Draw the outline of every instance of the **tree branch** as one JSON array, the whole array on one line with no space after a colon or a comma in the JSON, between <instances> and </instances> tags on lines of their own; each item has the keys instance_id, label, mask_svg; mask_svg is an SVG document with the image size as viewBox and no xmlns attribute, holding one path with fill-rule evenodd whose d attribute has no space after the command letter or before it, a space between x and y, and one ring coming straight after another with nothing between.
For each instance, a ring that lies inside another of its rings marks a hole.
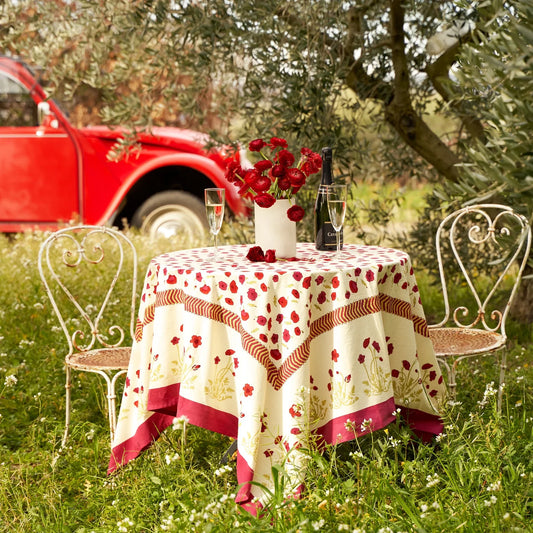
<instances>
[{"instance_id":1,"label":"tree branch","mask_svg":"<svg viewBox=\"0 0 533 533\"><path fill-rule=\"evenodd\" d=\"M398 132L402 139L426 160L433 165L438 172L454 182L458 180L458 173L456 165L459 161L457 157L426 124L413 109L410 92L409 73L407 59L405 53L404 26L404 8L401 0L390 0L390 30L392 45L392 58L394 73L394 95L385 110L385 117L388 123Z\"/></svg>"},{"instance_id":2,"label":"tree branch","mask_svg":"<svg viewBox=\"0 0 533 533\"><path fill-rule=\"evenodd\" d=\"M446 102L450 103L450 106L454 108L466 129L471 137L479 139L483 142L485 141L484 129L481 121L466 110L464 105L459 101L455 99L453 93L447 89L445 82L450 81L449 74L450 68L455 62L461 46L465 39L464 38L449 48L432 63L426 67L426 72L434 88L444 100Z\"/></svg>"}]
</instances>

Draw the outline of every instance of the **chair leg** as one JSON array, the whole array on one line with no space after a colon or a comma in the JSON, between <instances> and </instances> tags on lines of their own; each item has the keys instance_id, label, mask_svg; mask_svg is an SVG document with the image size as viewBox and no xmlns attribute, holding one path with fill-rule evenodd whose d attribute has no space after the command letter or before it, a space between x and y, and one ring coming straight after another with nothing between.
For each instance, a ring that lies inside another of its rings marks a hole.
<instances>
[{"instance_id":1,"label":"chair leg","mask_svg":"<svg viewBox=\"0 0 533 533\"><path fill-rule=\"evenodd\" d=\"M114 375L110 382L108 380L108 405L110 426L111 442L111 448L113 444L116 428L117 421L116 404L116 382L119 377L127 373L127 370L121 370Z\"/></svg>"},{"instance_id":2,"label":"chair leg","mask_svg":"<svg viewBox=\"0 0 533 533\"><path fill-rule=\"evenodd\" d=\"M69 431L70 421L71 395L71 371L70 367L66 366L65 396L66 400L65 405L65 429L61 444L61 448L64 448L66 443Z\"/></svg>"},{"instance_id":3,"label":"chair leg","mask_svg":"<svg viewBox=\"0 0 533 533\"><path fill-rule=\"evenodd\" d=\"M457 365L460 359L456 359L453 363L450 368L449 375L449 383L450 393L453 400L457 399L456 398L456 385Z\"/></svg>"},{"instance_id":4,"label":"chair leg","mask_svg":"<svg viewBox=\"0 0 533 533\"><path fill-rule=\"evenodd\" d=\"M505 375L507 367L506 362L507 356L507 352L505 348L502 351L500 366L499 386L498 390L497 407L497 413L501 413L502 402L503 394L503 390L505 386Z\"/></svg>"},{"instance_id":5,"label":"chair leg","mask_svg":"<svg viewBox=\"0 0 533 533\"><path fill-rule=\"evenodd\" d=\"M447 382L448 394L450 399L455 400L456 394L456 370L455 372L456 365L455 361L451 368L445 358L442 357L437 359L442 367L440 368L444 367L447 377Z\"/></svg>"},{"instance_id":6,"label":"chair leg","mask_svg":"<svg viewBox=\"0 0 533 533\"><path fill-rule=\"evenodd\" d=\"M116 423L115 400L114 384L114 380L110 380L106 375L107 387L107 391L108 415L110 435L110 443L112 448L114 438L115 428Z\"/></svg>"}]
</instances>

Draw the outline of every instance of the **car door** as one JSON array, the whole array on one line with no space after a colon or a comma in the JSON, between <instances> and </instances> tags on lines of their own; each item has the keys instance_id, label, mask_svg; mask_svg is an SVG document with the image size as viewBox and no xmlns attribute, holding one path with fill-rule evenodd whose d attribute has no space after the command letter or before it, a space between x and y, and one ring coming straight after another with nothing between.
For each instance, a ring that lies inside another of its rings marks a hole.
<instances>
[{"instance_id":1,"label":"car door","mask_svg":"<svg viewBox=\"0 0 533 533\"><path fill-rule=\"evenodd\" d=\"M0 70L0 224L3 228L12 223L15 230L41 223L69 220L80 211L77 155L73 140L57 120L48 120L40 126L38 122L37 106L27 88L14 77Z\"/></svg>"}]
</instances>

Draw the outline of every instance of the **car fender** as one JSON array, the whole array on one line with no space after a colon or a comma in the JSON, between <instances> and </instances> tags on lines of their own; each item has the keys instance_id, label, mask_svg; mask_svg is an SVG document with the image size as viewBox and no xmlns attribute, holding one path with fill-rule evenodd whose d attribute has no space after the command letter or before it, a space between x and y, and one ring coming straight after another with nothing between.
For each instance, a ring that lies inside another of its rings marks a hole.
<instances>
[{"instance_id":1,"label":"car fender","mask_svg":"<svg viewBox=\"0 0 533 533\"><path fill-rule=\"evenodd\" d=\"M219 187L226 188L226 200L230 208L235 214L246 215L247 213L246 209L243 205L237 191L237 188L228 183L224 176L225 172L218 164L204 155L199 155L187 153L177 153L173 154L169 154L150 159L138 167L128 176L117 190L114 197L113 201L109 203L107 210L102 215L101 223L111 220L121 204L135 183L143 179L147 174L156 169L171 166L182 166L191 168L203 174L213 182L214 186Z\"/></svg>"}]
</instances>

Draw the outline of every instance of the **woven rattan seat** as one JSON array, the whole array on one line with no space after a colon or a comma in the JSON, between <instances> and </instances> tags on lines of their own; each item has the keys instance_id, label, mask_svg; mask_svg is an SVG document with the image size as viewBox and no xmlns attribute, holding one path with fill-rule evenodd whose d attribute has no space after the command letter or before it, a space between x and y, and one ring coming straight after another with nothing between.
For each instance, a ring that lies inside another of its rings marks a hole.
<instances>
[{"instance_id":1,"label":"woven rattan seat","mask_svg":"<svg viewBox=\"0 0 533 533\"><path fill-rule=\"evenodd\" d=\"M456 392L456 376L457 364L464 359L487 354L500 355L500 385L498 393L498 409L501 409L502 396L506 366L506 320L521 279L531 248L532 233L527 219L506 206L495 204L480 204L459 209L444 218L436 232L436 251L445 309L444 318L437 324L429 325L429 332L438 360L447 372L450 393L453 398ZM459 293L462 301L452 301ZM461 287L468 289L468 294L462 294Z\"/></svg>"},{"instance_id":2,"label":"woven rattan seat","mask_svg":"<svg viewBox=\"0 0 533 533\"><path fill-rule=\"evenodd\" d=\"M106 227L84 225L65 228L52 233L41 246L38 260L39 272L47 294L59 321L68 345L68 351L65 355L66 383L66 422L62 445L66 444L70 423L71 389L71 370L90 372L103 376L107 385L107 406L111 444L113 440L116 424L116 401L115 390L117 378L125 374L129 364L134 327L137 271L137 258L134 246L122 232ZM125 299L129 305L123 314L114 309L107 308ZM79 294L83 294L84 302L80 302ZM79 290L84 285L86 290Z\"/></svg>"},{"instance_id":3,"label":"woven rattan seat","mask_svg":"<svg viewBox=\"0 0 533 533\"><path fill-rule=\"evenodd\" d=\"M131 347L105 348L83 352L74 353L66 357L66 363L73 368L81 370L93 369L98 370L127 370L131 352Z\"/></svg>"},{"instance_id":4,"label":"woven rattan seat","mask_svg":"<svg viewBox=\"0 0 533 533\"><path fill-rule=\"evenodd\" d=\"M474 329L456 328L451 327L449 328L438 328L430 329L429 331L436 355L440 357L446 357L458 355L476 354L482 352L491 352L503 346L505 339L501 335L497 333Z\"/></svg>"}]
</instances>

